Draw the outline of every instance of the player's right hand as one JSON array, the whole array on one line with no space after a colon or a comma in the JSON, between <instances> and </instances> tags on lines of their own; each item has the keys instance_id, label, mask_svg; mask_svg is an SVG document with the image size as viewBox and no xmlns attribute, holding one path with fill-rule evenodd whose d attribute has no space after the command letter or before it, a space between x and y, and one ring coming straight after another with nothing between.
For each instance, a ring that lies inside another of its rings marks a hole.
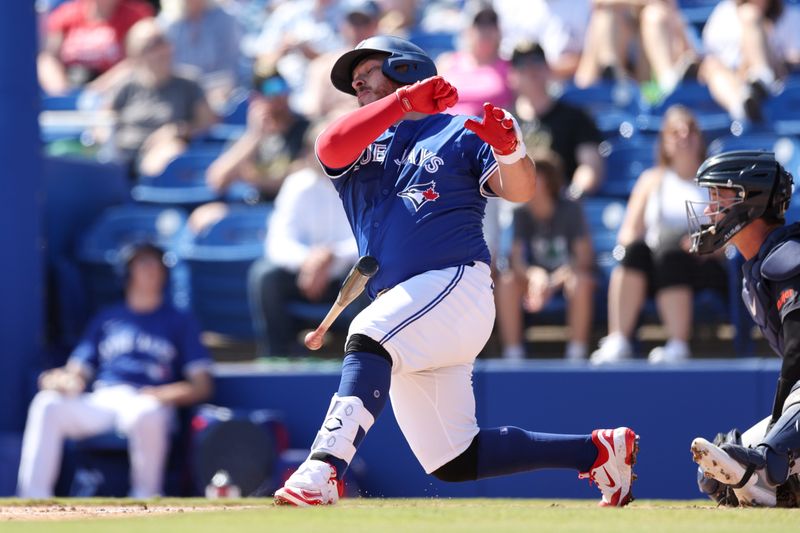
<instances>
[{"instance_id":1,"label":"player's right hand","mask_svg":"<svg viewBox=\"0 0 800 533\"><path fill-rule=\"evenodd\" d=\"M410 85L401 87L395 93L405 112L419 112L427 114L433 114L441 112L455 105L458 100L458 93L456 88L440 76L434 76Z\"/></svg>"}]
</instances>

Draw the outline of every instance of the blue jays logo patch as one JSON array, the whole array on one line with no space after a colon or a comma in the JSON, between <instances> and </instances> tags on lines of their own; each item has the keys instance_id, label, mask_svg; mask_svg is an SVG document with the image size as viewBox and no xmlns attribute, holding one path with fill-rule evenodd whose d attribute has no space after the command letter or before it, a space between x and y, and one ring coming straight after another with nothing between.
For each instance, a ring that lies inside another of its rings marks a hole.
<instances>
[{"instance_id":1,"label":"blue jays logo patch","mask_svg":"<svg viewBox=\"0 0 800 533\"><path fill-rule=\"evenodd\" d=\"M397 194L397 196L408 199L416 210L418 212L422 206L428 202L436 201L439 198L440 194L435 191L435 181L431 181L423 184L414 184L409 186L405 189Z\"/></svg>"}]
</instances>

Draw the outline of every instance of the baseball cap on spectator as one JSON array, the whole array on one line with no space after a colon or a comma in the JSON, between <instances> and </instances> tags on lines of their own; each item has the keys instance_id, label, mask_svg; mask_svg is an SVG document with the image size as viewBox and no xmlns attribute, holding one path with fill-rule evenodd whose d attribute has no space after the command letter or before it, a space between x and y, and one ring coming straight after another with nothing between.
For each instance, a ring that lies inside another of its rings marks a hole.
<instances>
[{"instance_id":1,"label":"baseball cap on spectator","mask_svg":"<svg viewBox=\"0 0 800 533\"><path fill-rule=\"evenodd\" d=\"M524 41L517 44L512 52L511 63L513 67L518 68L527 64L540 64L547 65L545 53L540 44L528 41Z\"/></svg>"},{"instance_id":2,"label":"baseball cap on spectator","mask_svg":"<svg viewBox=\"0 0 800 533\"><path fill-rule=\"evenodd\" d=\"M345 2L342 12L349 23L355 25L364 25L377 20L381 17L382 11L376 0L349 0Z\"/></svg>"},{"instance_id":3,"label":"baseball cap on spectator","mask_svg":"<svg viewBox=\"0 0 800 533\"><path fill-rule=\"evenodd\" d=\"M478 27L498 27L499 21L497 12L490 6L483 5L477 9L472 17L472 25Z\"/></svg>"},{"instance_id":4,"label":"baseball cap on spectator","mask_svg":"<svg viewBox=\"0 0 800 533\"><path fill-rule=\"evenodd\" d=\"M272 62L256 62L253 68L253 88L260 94L267 97L271 97L285 95L290 92L290 88L287 82L277 69L276 65Z\"/></svg>"}]
</instances>

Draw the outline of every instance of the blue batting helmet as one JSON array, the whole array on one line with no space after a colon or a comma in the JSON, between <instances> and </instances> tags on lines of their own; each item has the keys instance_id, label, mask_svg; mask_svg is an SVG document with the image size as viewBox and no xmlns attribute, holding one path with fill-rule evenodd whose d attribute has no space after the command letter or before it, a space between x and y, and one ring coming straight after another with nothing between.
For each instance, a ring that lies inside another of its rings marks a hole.
<instances>
[{"instance_id":1,"label":"blue batting helmet","mask_svg":"<svg viewBox=\"0 0 800 533\"><path fill-rule=\"evenodd\" d=\"M424 50L409 41L397 37L380 35L368 38L359 43L354 50L345 53L335 63L331 72L331 81L338 90L353 95L357 94L352 86L352 73L357 64L370 55L380 54L385 56L382 66L382 71L385 76L398 83L406 85L437 75L436 66L431 58L426 54Z\"/></svg>"}]
</instances>

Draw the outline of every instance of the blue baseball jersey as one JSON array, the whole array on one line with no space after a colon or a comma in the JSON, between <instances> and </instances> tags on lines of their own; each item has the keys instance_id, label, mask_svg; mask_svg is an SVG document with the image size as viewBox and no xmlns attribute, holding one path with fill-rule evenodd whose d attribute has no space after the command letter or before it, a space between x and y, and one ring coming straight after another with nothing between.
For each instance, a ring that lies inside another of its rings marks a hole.
<instances>
[{"instance_id":1,"label":"blue baseball jersey","mask_svg":"<svg viewBox=\"0 0 800 533\"><path fill-rule=\"evenodd\" d=\"M483 235L483 220L487 197L494 195L486 182L498 166L490 146L464 127L465 117L437 113L418 120L404 120L391 127L364 150L358 160L346 169L332 169L323 167L337 189L357 242L360 255L371 255L377 259L380 267L378 273L368 282L367 291L372 299L381 291L421 273L479 261L490 263L490 254Z\"/></svg>"},{"instance_id":2,"label":"blue baseball jersey","mask_svg":"<svg viewBox=\"0 0 800 533\"><path fill-rule=\"evenodd\" d=\"M151 313L136 313L123 304L114 305L100 311L87 328L81 341L70 356L69 364L77 363L91 372L96 381L105 385L127 384L135 386L156 386L181 380L197 368L209 368L212 362L208 350L200 343L200 328L191 314L177 310L167 302Z\"/></svg>"},{"instance_id":3,"label":"blue baseball jersey","mask_svg":"<svg viewBox=\"0 0 800 533\"><path fill-rule=\"evenodd\" d=\"M785 357L782 332L783 322L787 315L800 309L800 223L795 223L773 230L762 244L757 254L742 265L743 277L742 297L753 319L774 351L781 357Z\"/></svg>"}]
</instances>

